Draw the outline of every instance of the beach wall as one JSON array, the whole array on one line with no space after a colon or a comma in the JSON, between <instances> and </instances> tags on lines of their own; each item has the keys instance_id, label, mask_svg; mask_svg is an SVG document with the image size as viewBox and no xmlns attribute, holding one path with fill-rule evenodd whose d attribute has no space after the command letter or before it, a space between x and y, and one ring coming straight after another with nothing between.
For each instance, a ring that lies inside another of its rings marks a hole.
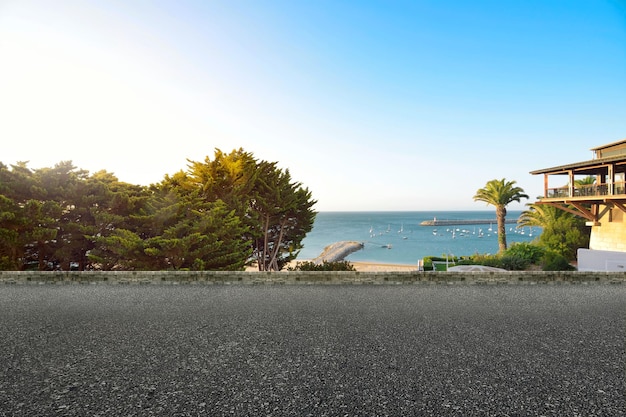
<instances>
[{"instance_id":1,"label":"beach wall","mask_svg":"<svg viewBox=\"0 0 626 417\"><path fill-rule=\"evenodd\" d=\"M311 272L307 271L273 272L174 271L108 272L89 271L85 272L0 271L0 286L5 285L310 285L314 284L325 285L360 285L367 284L378 285L421 284L425 285L448 284L525 285L546 284L550 285L569 284L626 284L626 272L543 272L539 271L483 272L421 272L417 271L387 272Z\"/></svg>"}]
</instances>

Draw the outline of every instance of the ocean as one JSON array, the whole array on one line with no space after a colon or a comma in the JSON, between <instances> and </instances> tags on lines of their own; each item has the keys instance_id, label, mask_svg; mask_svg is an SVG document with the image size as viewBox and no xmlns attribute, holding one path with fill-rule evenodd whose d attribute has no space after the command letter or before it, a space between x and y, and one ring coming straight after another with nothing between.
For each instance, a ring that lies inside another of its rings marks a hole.
<instances>
[{"instance_id":1,"label":"ocean","mask_svg":"<svg viewBox=\"0 0 626 417\"><path fill-rule=\"evenodd\" d=\"M319 256L326 246L339 241L358 241L364 243L364 248L348 256L345 260L367 262L397 264L416 264L418 260L426 256L443 256L447 255L462 256L477 254L494 254L498 252L498 245L495 218L495 211L426 211L404 212L318 212L312 231L308 233L303 242L304 247L296 260L308 260ZM507 243L520 242L529 242L538 237L542 230L538 227L517 229L515 224L506 224ZM436 219L441 220L485 220L485 224L444 226L420 226L421 221ZM522 211L508 211L506 220L517 220Z\"/></svg>"}]
</instances>

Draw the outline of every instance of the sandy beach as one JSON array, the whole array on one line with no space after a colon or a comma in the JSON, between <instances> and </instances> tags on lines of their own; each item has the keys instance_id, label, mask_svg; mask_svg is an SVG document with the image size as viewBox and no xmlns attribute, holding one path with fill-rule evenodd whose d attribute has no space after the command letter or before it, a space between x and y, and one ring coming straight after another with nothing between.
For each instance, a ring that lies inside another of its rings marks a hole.
<instances>
[{"instance_id":1,"label":"sandy beach","mask_svg":"<svg viewBox=\"0 0 626 417\"><path fill-rule=\"evenodd\" d=\"M417 265L401 264L387 264L383 263L363 262L350 262L358 272L379 272L402 271L408 271L417 270ZM288 266L295 267L296 264L300 262L309 262L312 260L298 260L290 263ZM245 271L252 272L259 271L256 266L248 266ZM282 270L287 272L287 267Z\"/></svg>"},{"instance_id":2,"label":"sandy beach","mask_svg":"<svg viewBox=\"0 0 626 417\"><path fill-rule=\"evenodd\" d=\"M378 272L401 271L417 271L417 265L393 264L383 264L371 262L350 262L355 269L360 272ZM256 266L248 266L245 271L251 272L255 272L259 270ZM294 261L289 264L290 266L295 267L296 263L301 262L309 262L307 261ZM287 271L286 267L283 271Z\"/></svg>"},{"instance_id":3,"label":"sandy beach","mask_svg":"<svg viewBox=\"0 0 626 417\"><path fill-rule=\"evenodd\" d=\"M410 271L417 270L417 265L399 264L386 264L382 263L360 262L351 262L357 271L364 272L377 272L400 271Z\"/></svg>"}]
</instances>

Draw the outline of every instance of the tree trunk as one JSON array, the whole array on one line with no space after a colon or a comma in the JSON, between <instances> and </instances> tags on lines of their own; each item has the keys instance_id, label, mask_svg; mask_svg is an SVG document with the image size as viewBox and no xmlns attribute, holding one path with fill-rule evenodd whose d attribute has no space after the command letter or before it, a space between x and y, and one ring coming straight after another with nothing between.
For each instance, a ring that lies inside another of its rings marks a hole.
<instances>
[{"instance_id":1,"label":"tree trunk","mask_svg":"<svg viewBox=\"0 0 626 417\"><path fill-rule=\"evenodd\" d=\"M38 252L38 269L39 271L43 271L47 269L47 264L45 260L45 242L39 241L37 242Z\"/></svg>"},{"instance_id":2,"label":"tree trunk","mask_svg":"<svg viewBox=\"0 0 626 417\"><path fill-rule=\"evenodd\" d=\"M270 219L269 215L266 214L264 224L264 237L263 250L258 255L257 260L259 271L267 271L267 249L269 242L269 227Z\"/></svg>"},{"instance_id":3,"label":"tree trunk","mask_svg":"<svg viewBox=\"0 0 626 417\"><path fill-rule=\"evenodd\" d=\"M277 239L274 243L273 251L271 260L269 264L269 270L278 271L277 256L280 251L280 245L282 241L283 233L284 229L286 225L286 219L283 219L281 222L279 235Z\"/></svg>"},{"instance_id":4,"label":"tree trunk","mask_svg":"<svg viewBox=\"0 0 626 417\"><path fill-rule=\"evenodd\" d=\"M499 253L503 253L507 248L506 233L506 225L505 221L507 212L505 206L496 206L496 214L498 234Z\"/></svg>"}]
</instances>

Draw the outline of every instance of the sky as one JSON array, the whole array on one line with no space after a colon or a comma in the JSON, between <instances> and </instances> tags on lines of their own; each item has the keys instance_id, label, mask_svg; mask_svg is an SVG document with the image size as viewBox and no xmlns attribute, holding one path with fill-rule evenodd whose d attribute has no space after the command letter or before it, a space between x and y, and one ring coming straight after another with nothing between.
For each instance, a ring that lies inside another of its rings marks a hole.
<instances>
[{"instance_id":1,"label":"sky","mask_svg":"<svg viewBox=\"0 0 626 417\"><path fill-rule=\"evenodd\" d=\"M0 162L9 165L25 160L33 170L71 160L76 167L94 172L105 169L127 183L148 185L187 167L188 160L201 161L218 149L226 152L242 148L261 160L274 161L313 194L318 211L490 210L489 206L472 198L492 178L514 181L532 198L508 205L510 210L522 209L543 193L543 177L530 175L530 171L591 159L590 148L626 138L626 0L413 0L409 1L291 0L118 1L114 0L0 0Z\"/></svg>"}]
</instances>

